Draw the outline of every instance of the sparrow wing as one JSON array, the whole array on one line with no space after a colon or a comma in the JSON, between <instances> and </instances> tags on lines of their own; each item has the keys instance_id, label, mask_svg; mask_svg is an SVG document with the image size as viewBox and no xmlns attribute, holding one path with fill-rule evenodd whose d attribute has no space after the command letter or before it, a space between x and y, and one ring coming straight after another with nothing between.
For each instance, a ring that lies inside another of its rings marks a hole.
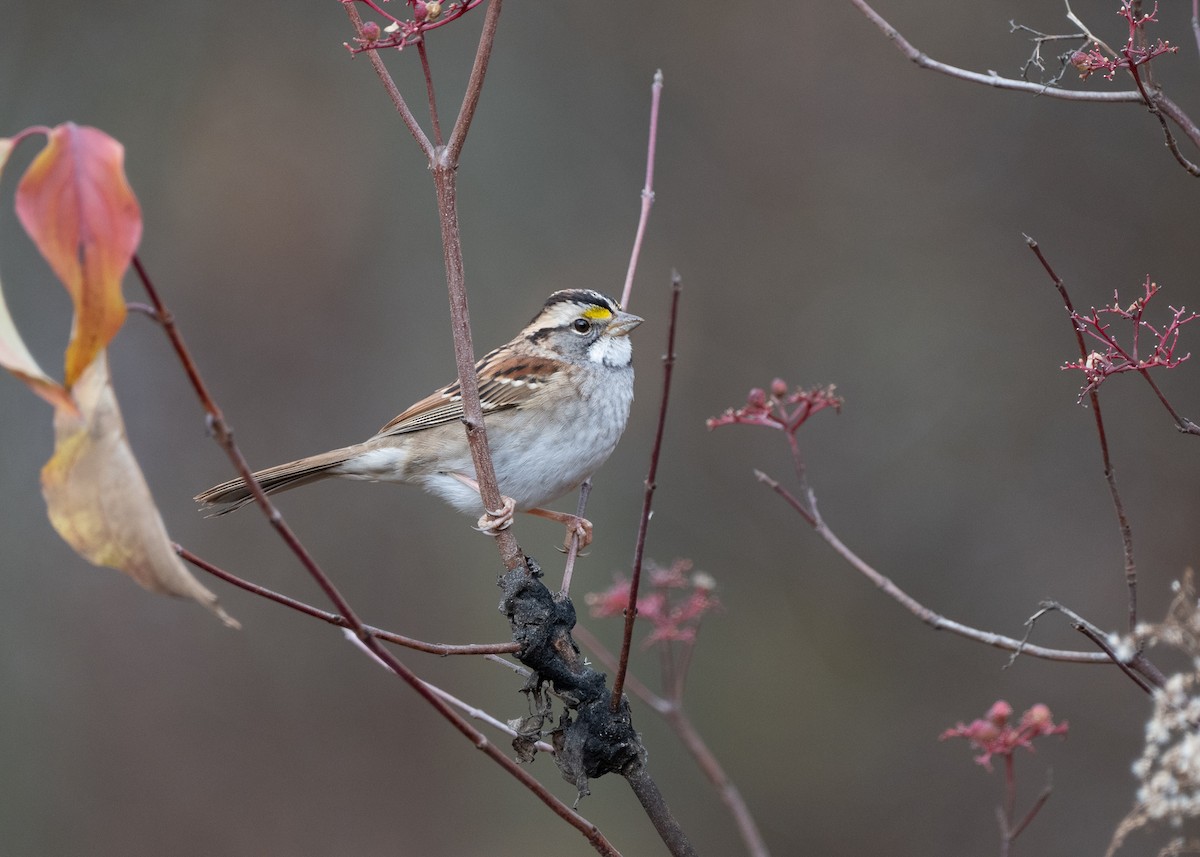
<instances>
[{"instance_id":1,"label":"sparrow wing","mask_svg":"<svg viewBox=\"0 0 1200 857\"><path fill-rule=\"evenodd\" d=\"M540 384L544 384L557 367L554 361L548 359L492 352L479 361L476 368L480 381L479 390L484 415L519 407L528 400ZM463 411L460 384L455 381L416 403L388 423L377 433L376 437L393 436L423 430L448 423L462 421Z\"/></svg>"}]
</instances>

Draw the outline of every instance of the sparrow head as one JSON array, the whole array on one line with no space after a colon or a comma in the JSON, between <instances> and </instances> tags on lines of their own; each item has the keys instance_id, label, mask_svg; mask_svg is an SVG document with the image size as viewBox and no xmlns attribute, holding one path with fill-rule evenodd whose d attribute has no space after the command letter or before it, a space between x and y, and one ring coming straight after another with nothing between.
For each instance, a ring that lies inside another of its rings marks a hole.
<instances>
[{"instance_id":1,"label":"sparrow head","mask_svg":"<svg viewBox=\"0 0 1200 857\"><path fill-rule=\"evenodd\" d=\"M615 368L628 366L631 361L631 346L627 335L644 320L622 310L618 302L596 291L581 289L569 289L553 293L522 334L532 345L552 348L565 358L580 362L598 363Z\"/></svg>"}]
</instances>

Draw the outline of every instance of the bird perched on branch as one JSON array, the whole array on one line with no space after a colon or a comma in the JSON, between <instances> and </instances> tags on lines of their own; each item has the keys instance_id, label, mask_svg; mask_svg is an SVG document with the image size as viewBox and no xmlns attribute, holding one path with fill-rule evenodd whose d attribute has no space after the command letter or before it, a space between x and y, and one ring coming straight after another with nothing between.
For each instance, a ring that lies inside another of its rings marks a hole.
<instances>
[{"instance_id":1,"label":"bird perched on branch","mask_svg":"<svg viewBox=\"0 0 1200 857\"><path fill-rule=\"evenodd\" d=\"M457 380L407 408L367 441L255 472L254 477L268 495L330 477L416 484L465 513L484 513L478 527L492 534L509 526L516 510L562 522L586 542L591 538L591 523L574 515L543 509L543 505L576 488L608 459L624 430L633 397L630 333L643 319L623 311L617 302L593 290L571 289L553 293L533 320L511 341L487 354L476 365L480 395L497 482L505 500L501 510L484 510L462 421L463 404ZM202 492L194 499L216 515L228 513L255 499L245 481L238 477Z\"/></svg>"}]
</instances>

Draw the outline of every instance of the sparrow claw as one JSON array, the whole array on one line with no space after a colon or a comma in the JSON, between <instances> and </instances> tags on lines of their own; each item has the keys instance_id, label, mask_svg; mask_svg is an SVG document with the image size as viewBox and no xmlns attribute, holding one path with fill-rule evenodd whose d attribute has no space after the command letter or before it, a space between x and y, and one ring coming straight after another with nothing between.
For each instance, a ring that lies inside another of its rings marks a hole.
<instances>
[{"instance_id":1,"label":"sparrow claw","mask_svg":"<svg viewBox=\"0 0 1200 857\"><path fill-rule=\"evenodd\" d=\"M578 537L578 546L577 551L581 556L583 551L593 540L593 525L589 520L575 515L570 515L563 522L567 530L563 548L563 552L569 552L574 538Z\"/></svg>"},{"instance_id":2,"label":"sparrow claw","mask_svg":"<svg viewBox=\"0 0 1200 857\"><path fill-rule=\"evenodd\" d=\"M515 511L515 503L513 499L506 496L502 498L503 504L501 508L495 511L485 510L485 514L477 520L477 531L496 537L502 531L509 528L512 524Z\"/></svg>"}]
</instances>

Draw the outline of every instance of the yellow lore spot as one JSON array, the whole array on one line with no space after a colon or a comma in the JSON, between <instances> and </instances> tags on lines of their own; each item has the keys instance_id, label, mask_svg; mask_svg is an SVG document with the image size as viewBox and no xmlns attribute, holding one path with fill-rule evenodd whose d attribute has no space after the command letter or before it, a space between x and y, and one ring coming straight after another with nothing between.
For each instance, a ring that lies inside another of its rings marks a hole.
<instances>
[{"instance_id":1,"label":"yellow lore spot","mask_svg":"<svg viewBox=\"0 0 1200 857\"><path fill-rule=\"evenodd\" d=\"M594 306L583 311L583 317L594 320L602 320L612 318L612 313L607 309L602 307Z\"/></svg>"}]
</instances>

